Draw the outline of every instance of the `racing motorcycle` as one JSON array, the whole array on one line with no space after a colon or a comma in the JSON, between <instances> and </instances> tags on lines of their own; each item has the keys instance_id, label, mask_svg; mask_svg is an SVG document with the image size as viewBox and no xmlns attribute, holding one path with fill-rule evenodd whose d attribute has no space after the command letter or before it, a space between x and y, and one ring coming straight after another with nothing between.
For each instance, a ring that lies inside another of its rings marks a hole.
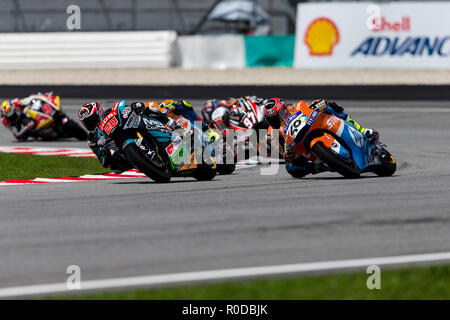
<instances>
[{"instance_id":1,"label":"racing motorcycle","mask_svg":"<svg viewBox=\"0 0 450 320\"><path fill-rule=\"evenodd\" d=\"M262 146L259 145L259 129L266 129L269 127L265 121L263 106L255 103L256 102L244 98L240 98L230 103L231 107L219 107L212 112L211 119L215 128L219 130L224 136L224 142L232 130L234 131L234 157L237 162L238 147L240 152L245 152L245 159L248 159L250 155L250 150L255 150L258 152ZM256 145L251 142L255 139L251 139L252 135L256 135Z\"/></svg>"},{"instance_id":2,"label":"racing motorcycle","mask_svg":"<svg viewBox=\"0 0 450 320\"><path fill-rule=\"evenodd\" d=\"M188 133L192 134L191 126L192 126L190 121L184 117L169 110L171 109L164 106L165 100L160 106L155 101L150 101L145 104L144 114L150 114L149 110L151 105L153 109L157 110L159 109L161 113L168 115L171 118L181 127L185 129ZM225 144L223 147L223 154L222 161L218 161L217 166L217 173L221 175L225 175L233 173L235 170L236 166L235 162L227 161L227 160L232 157L228 155L231 153ZM165 101L172 101L174 100L169 99ZM215 154L215 150L211 151Z\"/></svg>"},{"instance_id":3,"label":"racing motorcycle","mask_svg":"<svg viewBox=\"0 0 450 320\"><path fill-rule=\"evenodd\" d=\"M335 116L311 109L306 105L301 107L297 113L293 114L286 119L284 132L285 138L286 151L303 156L312 161L321 160L333 170L348 178L358 178L362 172L372 172L380 176L390 176L394 174L396 170L396 160L386 149L384 145L379 142L374 146L371 145L367 137L347 122Z\"/></svg>"},{"instance_id":4,"label":"racing motorcycle","mask_svg":"<svg viewBox=\"0 0 450 320\"><path fill-rule=\"evenodd\" d=\"M172 176L193 177L198 180L212 180L216 174L216 164L213 159L211 150L200 141L196 144L192 140L196 138L201 139L201 134L189 134L198 130L193 125L188 128L176 130L154 117L139 113L127 106L125 100L115 102L109 113L103 119L98 127L98 143L100 147L106 147L122 154L140 171L156 182L169 182ZM201 160L197 161L198 157L204 152L210 158L210 163Z\"/></svg>"},{"instance_id":5,"label":"racing motorcycle","mask_svg":"<svg viewBox=\"0 0 450 320\"><path fill-rule=\"evenodd\" d=\"M23 112L26 117L25 121L28 122L32 121L35 122L34 128L31 136L45 140L54 140L60 138L73 137L79 140L87 140L87 132L75 121L70 118L62 111L59 96L54 96L36 95L28 99L23 100L26 105Z\"/></svg>"}]
</instances>

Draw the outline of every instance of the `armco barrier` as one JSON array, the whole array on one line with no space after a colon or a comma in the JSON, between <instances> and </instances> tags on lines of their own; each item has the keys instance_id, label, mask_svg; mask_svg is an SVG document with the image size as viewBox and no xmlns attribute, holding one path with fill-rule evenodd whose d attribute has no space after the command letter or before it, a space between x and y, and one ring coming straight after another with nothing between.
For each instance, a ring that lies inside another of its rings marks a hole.
<instances>
[{"instance_id":1,"label":"armco barrier","mask_svg":"<svg viewBox=\"0 0 450 320\"><path fill-rule=\"evenodd\" d=\"M173 47L177 34L173 31L148 31L143 32L84 32L38 33L22 33L0 34L0 69L29 69L111 67L168 67L172 65L173 59Z\"/></svg>"}]
</instances>

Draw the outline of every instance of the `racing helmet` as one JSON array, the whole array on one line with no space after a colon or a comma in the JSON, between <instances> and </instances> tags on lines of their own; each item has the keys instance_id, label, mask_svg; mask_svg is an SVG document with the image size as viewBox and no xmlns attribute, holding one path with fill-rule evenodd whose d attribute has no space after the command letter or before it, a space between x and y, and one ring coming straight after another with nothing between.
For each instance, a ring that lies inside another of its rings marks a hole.
<instances>
[{"instance_id":1,"label":"racing helmet","mask_svg":"<svg viewBox=\"0 0 450 320\"><path fill-rule=\"evenodd\" d=\"M5 100L4 102L3 100L0 110L1 116L5 118L9 121L11 122L15 122L17 120L18 116L16 108L14 104L7 100Z\"/></svg>"},{"instance_id":2,"label":"racing helmet","mask_svg":"<svg viewBox=\"0 0 450 320\"><path fill-rule=\"evenodd\" d=\"M221 107L219 106L226 107L228 106L228 104L227 100L220 100L217 102L217 106L215 107Z\"/></svg>"},{"instance_id":3,"label":"racing helmet","mask_svg":"<svg viewBox=\"0 0 450 320\"><path fill-rule=\"evenodd\" d=\"M215 109L211 116L211 120L213 121L215 127L221 131L227 130L230 124L230 110L226 107L217 107L219 108Z\"/></svg>"},{"instance_id":4,"label":"racing helmet","mask_svg":"<svg viewBox=\"0 0 450 320\"><path fill-rule=\"evenodd\" d=\"M264 115L267 121L271 127L275 129L279 129L281 125L284 121L288 112L287 108L287 104L285 100L278 98L270 98L264 105Z\"/></svg>"},{"instance_id":5,"label":"racing helmet","mask_svg":"<svg viewBox=\"0 0 450 320\"><path fill-rule=\"evenodd\" d=\"M216 99L211 99L213 100L207 100L204 105L201 111L202 117L203 120L209 124L213 124L212 119L211 121L211 116L215 109L218 103Z\"/></svg>"},{"instance_id":6,"label":"racing helmet","mask_svg":"<svg viewBox=\"0 0 450 320\"><path fill-rule=\"evenodd\" d=\"M80 121L88 131L93 131L100 121L100 117L101 107L99 103L95 102L91 102L84 104L81 108L78 115Z\"/></svg>"}]
</instances>

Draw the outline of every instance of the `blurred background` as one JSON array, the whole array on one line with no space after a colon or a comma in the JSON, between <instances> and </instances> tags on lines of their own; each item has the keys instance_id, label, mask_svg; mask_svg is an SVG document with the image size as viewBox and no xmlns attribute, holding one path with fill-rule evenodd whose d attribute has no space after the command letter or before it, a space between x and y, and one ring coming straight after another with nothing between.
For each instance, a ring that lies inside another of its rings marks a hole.
<instances>
[{"instance_id":1,"label":"blurred background","mask_svg":"<svg viewBox=\"0 0 450 320\"><path fill-rule=\"evenodd\" d=\"M325 98L337 101L366 127L380 130L383 140L398 156L399 175L391 179L338 180L328 177L298 181L300 187L309 185L299 192L284 169L276 176L259 176L256 167L210 185L171 184L162 189L145 183L79 184L42 185L33 189L5 188L0 195L2 218L5 258L0 261L0 283L5 287L60 282L68 265L75 263L83 267L83 280L205 270L440 252L449 252L449 168L450 32L450 1L327 1L259 0L0 0L0 96L11 98L26 97L31 93L52 91L62 97L63 110L75 120L83 102L121 97L133 102L172 98L189 99L199 112L207 99L235 97L254 94L262 97L281 96L292 100ZM389 281L383 272L383 296L366 289L366 272L356 278L323 278L323 285L285 281L266 288L257 283L252 291L222 289L235 298L362 298L448 298L450 267L394 274ZM0 166L4 179L18 179L17 173L43 162L3 160ZM33 142L33 147L87 148L85 141L63 141L54 142ZM4 147L18 147L9 130L0 129L0 141ZM47 175L51 177L76 176L92 172L66 171L70 166L61 162L62 173ZM332 197L330 201L318 201L317 190ZM160 201L168 194L176 194L169 206ZM33 178L42 176L42 167L38 167Z\"/></svg>"},{"instance_id":2,"label":"blurred background","mask_svg":"<svg viewBox=\"0 0 450 320\"><path fill-rule=\"evenodd\" d=\"M248 67L293 67L297 69L319 69L323 68L352 70L363 69L449 69L450 40L450 9L448 1L319 1L281 0L120 0L39 0L5 0L0 2L0 70L80 68L162 68L179 67L183 69L244 69ZM380 25L381 30L370 30L366 25L372 23ZM401 81L410 81L410 76L404 76ZM372 15L380 15L376 20Z\"/></svg>"},{"instance_id":3,"label":"blurred background","mask_svg":"<svg viewBox=\"0 0 450 320\"><path fill-rule=\"evenodd\" d=\"M82 9L82 31L121 31L144 30L174 30L180 34L207 33L226 33L250 32L250 25L255 19L255 26L267 19L271 27L268 32L275 34L287 34L295 32L295 19L297 0L266 0L232 1L233 4L223 6L223 2L230 1L208 0L191 0L187 1L175 0L94 0L62 0L58 1L46 0L5 0L0 3L0 32L55 32L66 31L66 8L75 3ZM231 13L241 19L221 19L220 13ZM220 15L216 15L217 9Z\"/></svg>"}]
</instances>

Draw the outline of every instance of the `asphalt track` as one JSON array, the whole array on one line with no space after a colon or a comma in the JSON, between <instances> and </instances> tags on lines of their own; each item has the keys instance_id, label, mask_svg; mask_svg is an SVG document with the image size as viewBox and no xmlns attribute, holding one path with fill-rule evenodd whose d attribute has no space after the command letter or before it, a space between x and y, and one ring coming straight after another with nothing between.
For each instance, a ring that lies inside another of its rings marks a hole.
<instances>
[{"instance_id":1,"label":"asphalt track","mask_svg":"<svg viewBox=\"0 0 450 320\"><path fill-rule=\"evenodd\" d=\"M260 175L260 166L239 170L230 176L219 176L211 182L198 182L191 179L176 178L169 184L156 184L147 179L1 187L0 195L0 288L38 284L65 282L67 265L80 265L82 280L163 274L181 272L375 257L450 251L450 102L398 101L340 101L349 113L362 124L379 129L383 140L398 160L398 171L393 177L379 178L369 174L358 180L345 180L333 172L296 180L287 175L282 166L276 175ZM14 143L6 129L0 129L0 145L86 147L85 143L75 141ZM63 100L66 111L73 117L80 104L80 100Z\"/></svg>"}]
</instances>

